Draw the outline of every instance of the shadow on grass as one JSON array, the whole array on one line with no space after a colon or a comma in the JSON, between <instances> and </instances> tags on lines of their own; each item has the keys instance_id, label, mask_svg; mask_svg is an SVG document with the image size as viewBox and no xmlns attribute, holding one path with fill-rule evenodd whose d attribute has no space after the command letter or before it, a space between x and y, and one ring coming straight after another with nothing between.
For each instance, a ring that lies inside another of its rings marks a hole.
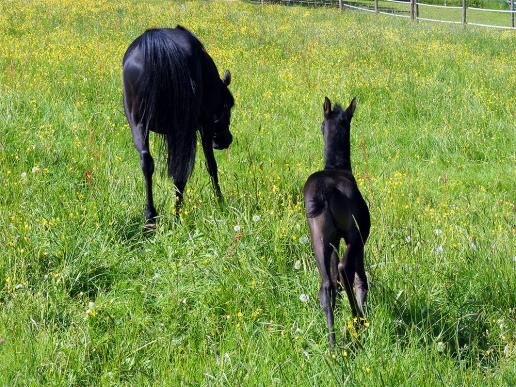
<instances>
[{"instance_id":1,"label":"shadow on grass","mask_svg":"<svg viewBox=\"0 0 516 387\"><path fill-rule=\"evenodd\" d=\"M486 315L484 311L476 300L469 300L458 308L452 303L436 303L428 298L406 297L396 294L389 288L376 284L381 300L386 304L395 326L396 341L407 348L412 342L415 336L421 346L427 348L432 347L438 352L449 355L454 361L465 361L469 367L479 361L485 367L496 367L501 354L492 350L493 346L486 333L489 328Z\"/></svg>"}]
</instances>

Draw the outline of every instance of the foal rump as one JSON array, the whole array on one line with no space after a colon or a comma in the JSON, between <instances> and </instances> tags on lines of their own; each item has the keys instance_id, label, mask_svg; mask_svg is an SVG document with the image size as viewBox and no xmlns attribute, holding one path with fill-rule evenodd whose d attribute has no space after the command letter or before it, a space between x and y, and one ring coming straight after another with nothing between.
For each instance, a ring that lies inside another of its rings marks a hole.
<instances>
[{"instance_id":1,"label":"foal rump","mask_svg":"<svg viewBox=\"0 0 516 387\"><path fill-rule=\"evenodd\" d=\"M142 69L134 85L137 111L131 113L138 117L144 131L143 135L147 138L150 131L163 135L165 144L167 148L167 164L168 174L178 181L186 181L191 173L194 163L196 144L196 131L198 112L196 108L194 85L185 54L164 29L152 29L147 31L135 40L129 47L124 57L123 63L125 71L127 61L133 59L143 62ZM127 101L127 106L132 106L131 102ZM141 55L136 59L131 56Z\"/></svg>"},{"instance_id":2,"label":"foal rump","mask_svg":"<svg viewBox=\"0 0 516 387\"><path fill-rule=\"evenodd\" d=\"M314 218L318 216L323 213L323 211L327 208L329 200L328 199L328 193L324 190L317 190L310 198L306 198L305 194L305 206L306 216L309 218Z\"/></svg>"}]
</instances>

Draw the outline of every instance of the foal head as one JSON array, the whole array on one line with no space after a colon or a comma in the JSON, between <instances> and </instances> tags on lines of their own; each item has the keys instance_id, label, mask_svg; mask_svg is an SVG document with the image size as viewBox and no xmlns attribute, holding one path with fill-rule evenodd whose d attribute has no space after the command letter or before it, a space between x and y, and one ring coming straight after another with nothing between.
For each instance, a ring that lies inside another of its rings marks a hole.
<instances>
[{"instance_id":1,"label":"foal head","mask_svg":"<svg viewBox=\"0 0 516 387\"><path fill-rule=\"evenodd\" d=\"M232 136L229 129L231 116L231 110L234 105L234 99L228 87L231 82L231 74L227 69L221 80L222 85L221 88L220 105L219 109L215 114L213 118L213 126L212 126L214 135L213 142L213 148L218 149L225 149L229 147L232 141Z\"/></svg>"},{"instance_id":2,"label":"foal head","mask_svg":"<svg viewBox=\"0 0 516 387\"><path fill-rule=\"evenodd\" d=\"M323 134L325 146L325 169L347 169L351 170L350 153L350 126L352 117L356 107L356 98L353 98L347 109L343 110L341 106L337 104L332 109L331 102L326 96L323 107L324 111L324 119L321 128Z\"/></svg>"}]
</instances>

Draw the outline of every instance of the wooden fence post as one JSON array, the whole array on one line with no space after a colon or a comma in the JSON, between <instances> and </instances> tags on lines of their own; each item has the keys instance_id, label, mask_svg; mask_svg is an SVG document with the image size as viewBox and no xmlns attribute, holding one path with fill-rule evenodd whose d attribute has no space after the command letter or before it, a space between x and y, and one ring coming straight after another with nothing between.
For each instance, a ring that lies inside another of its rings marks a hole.
<instances>
[{"instance_id":1,"label":"wooden fence post","mask_svg":"<svg viewBox=\"0 0 516 387\"><path fill-rule=\"evenodd\" d=\"M467 20L466 13L467 6L466 1L468 0L462 0L462 24L465 25L467 24Z\"/></svg>"},{"instance_id":2,"label":"wooden fence post","mask_svg":"<svg viewBox=\"0 0 516 387\"><path fill-rule=\"evenodd\" d=\"M339 0L339 9L342 13L343 4L342 6L342 0Z\"/></svg>"},{"instance_id":3,"label":"wooden fence post","mask_svg":"<svg viewBox=\"0 0 516 387\"><path fill-rule=\"evenodd\" d=\"M374 0L374 10L377 15L378 13L378 0Z\"/></svg>"},{"instance_id":4,"label":"wooden fence post","mask_svg":"<svg viewBox=\"0 0 516 387\"><path fill-rule=\"evenodd\" d=\"M511 0L510 3L510 8L512 12L511 15L511 25L513 29L515 26L515 21L514 4L514 0Z\"/></svg>"},{"instance_id":5,"label":"wooden fence post","mask_svg":"<svg viewBox=\"0 0 516 387\"><path fill-rule=\"evenodd\" d=\"M416 0L410 0L410 16L411 20L414 20L415 18L415 7L414 5Z\"/></svg>"}]
</instances>

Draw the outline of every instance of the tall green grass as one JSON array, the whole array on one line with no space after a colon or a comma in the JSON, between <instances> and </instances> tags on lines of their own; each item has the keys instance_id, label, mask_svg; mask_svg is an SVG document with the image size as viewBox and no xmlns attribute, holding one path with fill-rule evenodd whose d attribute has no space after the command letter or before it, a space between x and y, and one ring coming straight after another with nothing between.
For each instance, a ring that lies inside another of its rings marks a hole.
<instances>
[{"instance_id":1,"label":"tall green grass","mask_svg":"<svg viewBox=\"0 0 516 387\"><path fill-rule=\"evenodd\" d=\"M514 170L516 74L514 70L515 33L419 24L353 12L337 13L333 10L244 4L239 2L15 1L0 3L0 246L0 385L171 384L350 385L514 385L515 329ZM182 222L174 221L172 183L161 173L154 180L157 209L161 216L155 234L143 233L144 182L121 104L121 58L128 44L147 28L180 24L197 33L221 71L231 69L236 103L231 126L235 139L230 151L216 153L226 205L218 208L200 152L189 184ZM355 174L372 212L372 232L366 248L367 268L371 284L367 328L356 340L346 328L350 313L346 300L340 300L336 321L339 347L332 355L328 352L325 322L317 300L318 275L307 238L301 189L308 174L322 167L321 104L325 95L344 104L357 95L358 105L352 128L352 157ZM309 296L308 303L300 300L301 293Z\"/></svg>"}]
</instances>

